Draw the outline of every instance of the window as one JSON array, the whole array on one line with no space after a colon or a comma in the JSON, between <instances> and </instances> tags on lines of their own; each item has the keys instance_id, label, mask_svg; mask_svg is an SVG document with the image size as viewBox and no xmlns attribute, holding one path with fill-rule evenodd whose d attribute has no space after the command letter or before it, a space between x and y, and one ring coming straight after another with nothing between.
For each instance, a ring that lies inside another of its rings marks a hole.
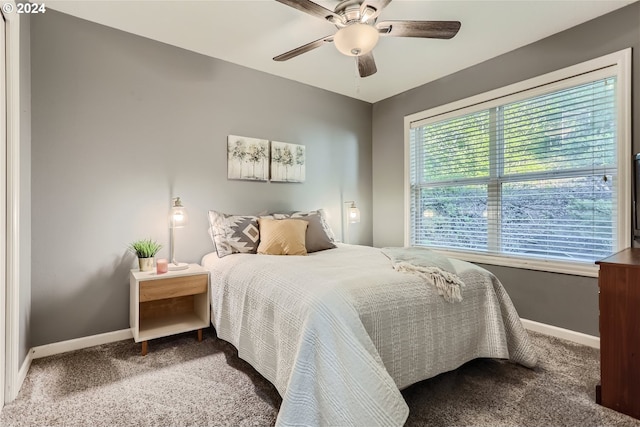
<instances>
[{"instance_id":1,"label":"window","mask_svg":"<svg viewBox=\"0 0 640 427\"><path fill-rule=\"evenodd\" d=\"M625 69L615 54L503 89L499 97L493 92L468 100L411 116L407 122L408 145L407 180L408 244L458 252L481 262L591 275L593 262L628 246L630 242L629 166L631 157L624 101L629 90ZM601 61L616 62L603 67Z\"/></svg>"}]
</instances>

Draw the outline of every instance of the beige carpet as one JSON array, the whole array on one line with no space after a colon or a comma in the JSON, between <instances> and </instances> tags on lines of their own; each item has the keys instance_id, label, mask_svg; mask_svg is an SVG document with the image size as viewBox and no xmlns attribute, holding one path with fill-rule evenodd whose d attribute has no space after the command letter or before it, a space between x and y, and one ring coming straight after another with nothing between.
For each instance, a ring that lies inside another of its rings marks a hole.
<instances>
[{"instance_id":1,"label":"beige carpet","mask_svg":"<svg viewBox=\"0 0 640 427\"><path fill-rule=\"evenodd\" d=\"M193 333L151 341L148 356L139 356L140 346L131 341L123 341L41 359L34 360L17 400L5 406L0 415L0 426L273 426L281 400L275 388L239 357L232 346L216 338L211 327L205 333L205 340L198 344ZM640 426L639 421L594 404L595 387L599 378L598 351L531 332L531 336L539 351L540 363L534 371L504 361L480 360L470 362L457 370L417 384L403 391L410 408L407 426Z\"/></svg>"}]
</instances>

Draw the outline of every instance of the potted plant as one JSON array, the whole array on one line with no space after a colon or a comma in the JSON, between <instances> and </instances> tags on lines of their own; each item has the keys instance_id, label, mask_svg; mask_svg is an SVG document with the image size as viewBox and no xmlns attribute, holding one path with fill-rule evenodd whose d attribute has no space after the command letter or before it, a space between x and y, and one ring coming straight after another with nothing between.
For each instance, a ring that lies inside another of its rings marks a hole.
<instances>
[{"instance_id":1,"label":"potted plant","mask_svg":"<svg viewBox=\"0 0 640 427\"><path fill-rule=\"evenodd\" d=\"M129 245L129 249L138 256L139 266L140 271L149 271L153 270L154 257L162 247L159 243L150 239L143 239L135 241Z\"/></svg>"}]
</instances>

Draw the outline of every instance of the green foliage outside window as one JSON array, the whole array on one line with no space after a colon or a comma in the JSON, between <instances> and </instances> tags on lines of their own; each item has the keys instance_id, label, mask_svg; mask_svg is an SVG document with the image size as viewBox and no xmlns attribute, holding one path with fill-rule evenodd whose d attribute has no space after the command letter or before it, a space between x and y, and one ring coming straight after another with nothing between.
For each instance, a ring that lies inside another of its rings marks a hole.
<instances>
[{"instance_id":1,"label":"green foliage outside window","mask_svg":"<svg viewBox=\"0 0 640 427\"><path fill-rule=\"evenodd\" d=\"M525 100L426 125L412 130L412 234L413 244L514 254L538 257L590 261L613 253L615 230L616 139L615 78L609 78Z\"/></svg>"}]
</instances>

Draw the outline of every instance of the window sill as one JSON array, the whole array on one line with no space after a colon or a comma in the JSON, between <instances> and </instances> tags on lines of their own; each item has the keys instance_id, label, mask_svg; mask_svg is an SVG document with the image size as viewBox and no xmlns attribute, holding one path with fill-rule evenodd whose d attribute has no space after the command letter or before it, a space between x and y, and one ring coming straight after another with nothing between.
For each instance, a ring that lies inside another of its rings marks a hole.
<instances>
[{"instance_id":1,"label":"window sill","mask_svg":"<svg viewBox=\"0 0 640 427\"><path fill-rule=\"evenodd\" d=\"M500 255L485 254L451 250L447 250L439 248L429 248L434 251L450 257L474 263L480 263L508 267L519 268L540 271L566 274L578 276L593 277L598 277L599 268L595 263L581 262L570 262L530 259Z\"/></svg>"}]
</instances>

